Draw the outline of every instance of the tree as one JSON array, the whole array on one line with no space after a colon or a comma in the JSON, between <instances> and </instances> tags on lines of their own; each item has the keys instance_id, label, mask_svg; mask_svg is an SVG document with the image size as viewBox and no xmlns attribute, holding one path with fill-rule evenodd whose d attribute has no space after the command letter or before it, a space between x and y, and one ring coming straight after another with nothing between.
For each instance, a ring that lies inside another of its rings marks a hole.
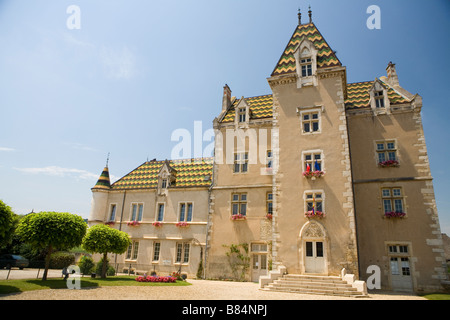
<instances>
[{"instance_id":1,"label":"tree","mask_svg":"<svg viewBox=\"0 0 450 320\"><path fill-rule=\"evenodd\" d=\"M0 246L4 245L9 243L14 233L15 228L17 224L17 218L9 206L7 206L4 202L0 200Z\"/></svg>"},{"instance_id":2,"label":"tree","mask_svg":"<svg viewBox=\"0 0 450 320\"><path fill-rule=\"evenodd\" d=\"M23 241L29 243L34 247L47 250L47 254L45 260L45 269L42 280L46 281L52 252L55 250L67 250L80 245L86 233L87 225L81 216L63 212L41 212L39 213L31 213L24 217L20 222L16 232Z\"/></svg>"},{"instance_id":3,"label":"tree","mask_svg":"<svg viewBox=\"0 0 450 320\"><path fill-rule=\"evenodd\" d=\"M88 251L92 253L98 253L103 254L103 263L101 275L101 279L106 277L107 254L110 253L122 254L127 250L131 242L129 238L129 235L125 232L114 229L108 226L99 224L94 226L90 227L87 234L83 240L82 246Z\"/></svg>"}]
</instances>

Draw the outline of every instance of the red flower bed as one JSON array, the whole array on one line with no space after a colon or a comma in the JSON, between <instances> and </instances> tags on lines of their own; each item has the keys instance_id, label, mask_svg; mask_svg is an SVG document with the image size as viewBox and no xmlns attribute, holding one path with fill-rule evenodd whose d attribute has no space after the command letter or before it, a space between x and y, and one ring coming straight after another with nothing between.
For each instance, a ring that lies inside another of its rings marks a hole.
<instances>
[{"instance_id":1,"label":"red flower bed","mask_svg":"<svg viewBox=\"0 0 450 320\"><path fill-rule=\"evenodd\" d=\"M161 277L157 276L145 276L147 277L142 276L138 276L135 280L139 282L159 282L172 283L176 282L176 278L171 276L165 276Z\"/></svg>"}]
</instances>

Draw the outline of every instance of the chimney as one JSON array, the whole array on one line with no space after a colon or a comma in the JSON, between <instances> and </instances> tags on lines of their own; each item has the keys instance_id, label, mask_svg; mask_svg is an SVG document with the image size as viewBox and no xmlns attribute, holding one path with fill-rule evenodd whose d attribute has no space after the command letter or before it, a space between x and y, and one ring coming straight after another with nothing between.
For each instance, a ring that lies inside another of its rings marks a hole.
<instances>
[{"instance_id":1,"label":"chimney","mask_svg":"<svg viewBox=\"0 0 450 320\"><path fill-rule=\"evenodd\" d=\"M399 86L399 82L395 67L395 64L391 62L390 61L386 69L387 71L387 81L389 85L394 86Z\"/></svg>"},{"instance_id":2,"label":"chimney","mask_svg":"<svg viewBox=\"0 0 450 320\"><path fill-rule=\"evenodd\" d=\"M223 94L222 112L226 111L231 105L231 89L229 88L227 84L225 84Z\"/></svg>"}]
</instances>

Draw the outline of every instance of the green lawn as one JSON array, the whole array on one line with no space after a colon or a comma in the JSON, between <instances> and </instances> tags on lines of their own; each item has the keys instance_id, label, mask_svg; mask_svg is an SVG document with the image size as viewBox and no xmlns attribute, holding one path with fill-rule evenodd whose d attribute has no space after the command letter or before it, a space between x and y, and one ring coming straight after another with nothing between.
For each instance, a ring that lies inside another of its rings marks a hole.
<instances>
[{"instance_id":1,"label":"green lawn","mask_svg":"<svg viewBox=\"0 0 450 320\"><path fill-rule=\"evenodd\" d=\"M48 280L44 281L38 279L8 280L0 280L0 294L4 294L17 293L26 291L46 289L56 289L67 288L67 282L60 278L49 278ZM112 276L105 279L82 277L81 279L81 288L107 286L184 286L191 285L190 283L183 281L178 281L174 283L163 283L141 282L135 281L136 276Z\"/></svg>"},{"instance_id":2,"label":"green lawn","mask_svg":"<svg viewBox=\"0 0 450 320\"><path fill-rule=\"evenodd\" d=\"M425 298L429 300L450 300L450 294L445 294L446 293L442 294L432 294L424 295Z\"/></svg>"}]
</instances>

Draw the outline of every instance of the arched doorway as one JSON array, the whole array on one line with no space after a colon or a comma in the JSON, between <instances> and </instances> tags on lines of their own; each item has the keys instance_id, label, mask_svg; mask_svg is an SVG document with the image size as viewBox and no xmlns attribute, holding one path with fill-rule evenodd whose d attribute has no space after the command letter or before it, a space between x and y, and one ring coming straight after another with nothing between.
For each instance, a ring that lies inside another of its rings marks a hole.
<instances>
[{"instance_id":1,"label":"arched doorway","mask_svg":"<svg viewBox=\"0 0 450 320\"><path fill-rule=\"evenodd\" d=\"M302 273L319 274L328 274L328 267L327 258L328 254L327 245L327 239L325 229L321 224L315 221L307 221L301 229L299 236L299 254Z\"/></svg>"}]
</instances>

